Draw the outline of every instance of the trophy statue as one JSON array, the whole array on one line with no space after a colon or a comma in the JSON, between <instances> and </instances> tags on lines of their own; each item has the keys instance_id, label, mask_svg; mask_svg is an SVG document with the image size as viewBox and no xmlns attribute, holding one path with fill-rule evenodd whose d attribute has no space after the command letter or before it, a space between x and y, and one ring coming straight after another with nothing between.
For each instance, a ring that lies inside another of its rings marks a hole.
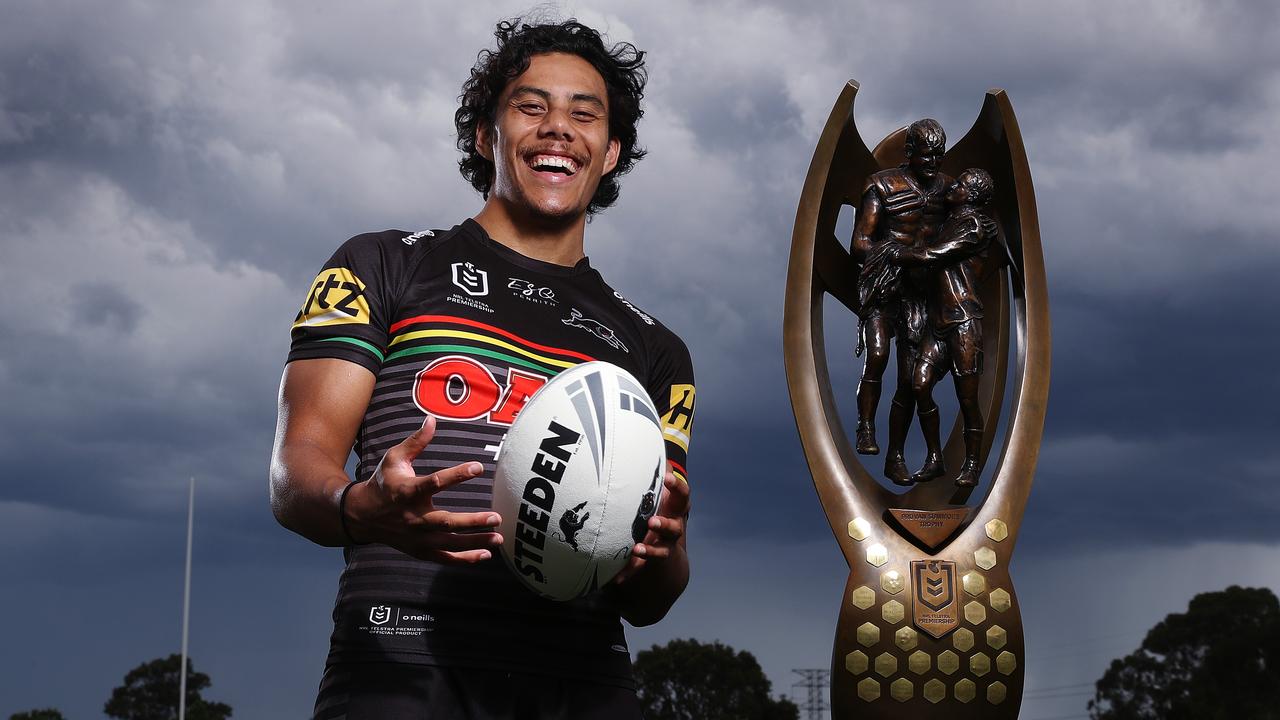
<instances>
[{"instance_id":1,"label":"trophy statue","mask_svg":"<svg viewBox=\"0 0 1280 720\"><path fill-rule=\"evenodd\" d=\"M851 571L841 605L833 656L832 717L903 718L1015 718L1023 695L1023 630L1008 567L1034 471L1047 401L1050 348L1047 297L1032 182L1013 110L1004 91L991 90L972 129L948 151L945 132L935 120L920 120L889 135L871 152L858 134L851 111L858 84L850 80L837 100L814 153L797 212L788 276L784 325L784 348L790 396L813 481ZM828 293L858 318L857 355L866 355L857 393L857 422L852 445L838 414L827 370L822 311ZM892 358L898 379L890 404L883 485L857 459L881 453L875 422L882 378ZM1014 388L1005 440L981 497L968 503L981 481L1003 407L1007 378ZM961 409L946 443L942 444L935 387L949 374ZM927 446L919 469L912 473L903 448L915 416ZM856 208L853 236L846 251L834 234L842 205Z\"/></svg>"}]
</instances>

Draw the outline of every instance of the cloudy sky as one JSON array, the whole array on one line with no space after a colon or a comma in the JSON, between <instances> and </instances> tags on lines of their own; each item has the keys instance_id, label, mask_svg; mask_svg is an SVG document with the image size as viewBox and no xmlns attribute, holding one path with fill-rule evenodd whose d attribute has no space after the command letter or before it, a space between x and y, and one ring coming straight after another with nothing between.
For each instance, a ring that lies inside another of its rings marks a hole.
<instances>
[{"instance_id":1,"label":"cloudy sky","mask_svg":"<svg viewBox=\"0 0 1280 720\"><path fill-rule=\"evenodd\" d=\"M649 50L651 79L640 137L651 153L624 182L622 200L588 227L587 251L613 284L688 340L698 370L699 414L691 456L695 506L690 543L695 580L664 624L632 634L634 648L689 635L754 651L781 692L790 690L793 668L826 667L847 571L811 488L786 396L781 359L782 290L796 201L819 131L845 80L859 79L858 124L869 143L921 116L934 116L958 139L973 121L987 87L1005 87L1019 115L1039 199L1054 324L1053 387L1039 470L1013 568L1028 634L1026 719L1083 717L1088 685L1165 613L1184 609L1191 595L1235 583L1280 587L1280 471L1276 305L1280 303L1280 133L1280 19L1272 2L885 2L806 0L802 2L587 3L546 6ZM244 720L306 716L322 668L340 556L278 528L266 503L266 470L289 324L317 267L344 238L369 229L447 227L479 210L480 200L456 172L452 116L459 87L497 19L529 11L528 3L367 2L0 2L0 282L7 311L0 316L0 558L0 714L56 705L71 718L100 717L103 702L131 666L179 649L186 478L198 477L191 650L219 698ZM851 401L853 319L832 323L829 352L838 391Z\"/></svg>"}]
</instances>

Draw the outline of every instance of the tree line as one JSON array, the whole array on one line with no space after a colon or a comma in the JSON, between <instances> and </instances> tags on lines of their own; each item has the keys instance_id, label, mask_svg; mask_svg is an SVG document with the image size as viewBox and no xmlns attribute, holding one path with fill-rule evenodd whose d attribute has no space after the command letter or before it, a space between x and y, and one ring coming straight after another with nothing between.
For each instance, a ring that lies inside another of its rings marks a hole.
<instances>
[{"instance_id":1,"label":"tree line","mask_svg":"<svg viewBox=\"0 0 1280 720\"><path fill-rule=\"evenodd\" d=\"M1091 720L1280 720L1280 601L1270 589L1232 586L1222 591L1197 594L1184 613L1171 613L1148 632L1137 651L1113 661L1096 684L1094 696L1086 705ZM633 667L638 695L646 720L799 720L799 709L789 698L773 696L771 684L753 655L718 642L704 643L691 639L677 639L638 653ZM181 658L177 654L143 663L129 672L104 705L105 714L117 720L176 720ZM187 717L191 720L226 720L233 715L231 706L202 697L211 684L209 676L196 671L188 659L187 676ZM66 720L58 709L44 708L12 714L9 720Z\"/></svg>"}]
</instances>

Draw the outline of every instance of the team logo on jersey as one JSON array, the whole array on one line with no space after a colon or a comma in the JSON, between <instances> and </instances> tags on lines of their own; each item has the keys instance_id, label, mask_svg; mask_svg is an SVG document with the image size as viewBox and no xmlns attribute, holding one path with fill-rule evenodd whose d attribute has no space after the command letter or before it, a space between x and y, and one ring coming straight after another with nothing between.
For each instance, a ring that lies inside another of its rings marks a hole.
<instances>
[{"instance_id":1,"label":"team logo on jersey","mask_svg":"<svg viewBox=\"0 0 1280 720\"><path fill-rule=\"evenodd\" d=\"M588 331L614 348L628 353L629 350L610 328L595 320L584 317L578 309L572 308L570 317L562 320L563 324Z\"/></svg>"},{"instance_id":2,"label":"team logo on jersey","mask_svg":"<svg viewBox=\"0 0 1280 720\"><path fill-rule=\"evenodd\" d=\"M475 297L488 295L487 271L475 267L471 262L458 262L452 264L452 279L454 284L469 295Z\"/></svg>"},{"instance_id":3,"label":"team logo on jersey","mask_svg":"<svg viewBox=\"0 0 1280 720\"><path fill-rule=\"evenodd\" d=\"M388 606L372 606L370 611L369 620L375 625L381 625L385 624L391 620L392 612L392 608Z\"/></svg>"},{"instance_id":4,"label":"team logo on jersey","mask_svg":"<svg viewBox=\"0 0 1280 720\"><path fill-rule=\"evenodd\" d=\"M621 293L614 291L613 293L616 299L617 299L634 313L646 324L651 326L655 324L655 321L648 315L639 309L624 297Z\"/></svg>"},{"instance_id":5,"label":"team logo on jersey","mask_svg":"<svg viewBox=\"0 0 1280 720\"><path fill-rule=\"evenodd\" d=\"M349 268L330 268L322 271L313 282L307 300L295 318L293 327L334 325L355 323L370 324L370 311L364 292L365 286Z\"/></svg>"},{"instance_id":6,"label":"team logo on jersey","mask_svg":"<svg viewBox=\"0 0 1280 720\"><path fill-rule=\"evenodd\" d=\"M553 306L558 304L553 290L548 287L538 286L529 281L517 278L509 278L508 288L518 297L531 302Z\"/></svg>"},{"instance_id":7,"label":"team logo on jersey","mask_svg":"<svg viewBox=\"0 0 1280 720\"><path fill-rule=\"evenodd\" d=\"M687 453L695 407L695 389L693 384L673 384L670 389L669 410L663 418L663 434L665 439L677 445Z\"/></svg>"},{"instance_id":8,"label":"team logo on jersey","mask_svg":"<svg viewBox=\"0 0 1280 720\"><path fill-rule=\"evenodd\" d=\"M421 239L425 237L434 237L434 232L430 230L422 230L404 237L400 241L409 246L413 246Z\"/></svg>"}]
</instances>

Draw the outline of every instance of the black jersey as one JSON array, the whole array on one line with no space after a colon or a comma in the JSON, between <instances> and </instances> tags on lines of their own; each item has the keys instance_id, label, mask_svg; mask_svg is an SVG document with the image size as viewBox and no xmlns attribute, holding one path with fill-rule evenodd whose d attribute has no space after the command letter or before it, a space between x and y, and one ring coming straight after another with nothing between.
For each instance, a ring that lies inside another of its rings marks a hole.
<instances>
[{"instance_id":1,"label":"black jersey","mask_svg":"<svg viewBox=\"0 0 1280 720\"><path fill-rule=\"evenodd\" d=\"M663 418L667 457L683 480L694 405L693 373L687 350L679 338L607 285L585 258L572 268L530 259L490 239L479 224L470 219L448 231L389 231L356 236L340 247L317 277L293 326L290 359L339 358L360 364L376 374L377 382L357 438L358 478L369 478L384 453L420 426L427 412L437 418L435 438L413 465L420 475L473 459L485 464L484 474L436 494L435 506L454 512L490 509L495 458L506 430L530 395L555 374L584 361L605 360L627 369L644 385ZM554 674L630 686L630 660L617 611L602 593L563 603L542 599L519 583L499 557L469 568L419 561L384 545L348 547L334 612L330 661L390 661L470 666Z\"/></svg>"}]
</instances>

